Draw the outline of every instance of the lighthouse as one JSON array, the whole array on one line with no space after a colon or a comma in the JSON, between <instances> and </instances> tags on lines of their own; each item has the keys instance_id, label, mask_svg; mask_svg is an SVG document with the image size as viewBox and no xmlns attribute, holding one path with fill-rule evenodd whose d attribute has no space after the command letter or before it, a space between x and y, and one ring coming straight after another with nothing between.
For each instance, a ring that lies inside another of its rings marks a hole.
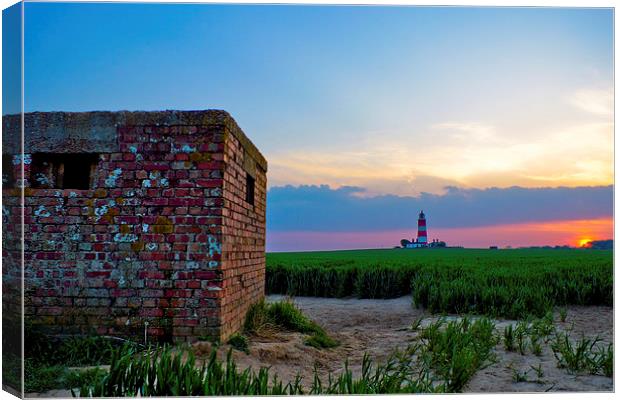
<instances>
[{"instance_id":1,"label":"lighthouse","mask_svg":"<svg viewBox=\"0 0 620 400\"><path fill-rule=\"evenodd\" d=\"M418 227L417 238L410 241L406 239L401 239L401 247L411 249L420 248L447 248L446 242L437 239L433 239L429 244L428 237L426 219L422 209L419 214L418 221Z\"/></svg>"},{"instance_id":2,"label":"lighthouse","mask_svg":"<svg viewBox=\"0 0 620 400\"><path fill-rule=\"evenodd\" d=\"M427 236L427 231L425 215L422 209L419 214L418 223L417 243L424 246L428 243Z\"/></svg>"}]
</instances>

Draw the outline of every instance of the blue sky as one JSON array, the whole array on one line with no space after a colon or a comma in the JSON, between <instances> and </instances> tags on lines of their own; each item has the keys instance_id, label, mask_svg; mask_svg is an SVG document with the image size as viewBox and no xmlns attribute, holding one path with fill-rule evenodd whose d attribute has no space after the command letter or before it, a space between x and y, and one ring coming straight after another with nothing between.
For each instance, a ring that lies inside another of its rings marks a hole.
<instances>
[{"instance_id":1,"label":"blue sky","mask_svg":"<svg viewBox=\"0 0 620 400\"><path fill-rule=\"evenodd\" d=\"M20 112L22 106L21 91L21 69L22 65L21 61L22 51L21 39L22 21L22 5L18 3L4 10L2 16L3 20L2 35L3 33L2 56L3 84L2 99L4 108L3 114Z\"/></svg>"},{"instance_id":2,"label":"blue sky","mask_svg":"<svg viewBox=\"0 0 620 400\"><path fill-rule=\"evenodd\" d=\"M613 9L521 8L445 8L403 7L93 4L27 3L25 21L25 111L51 111L193 109L218 108L228 110L270 161L269 186L328 185L333 190L350 185L366 189L351 195L365 198L389 195L420 198L421 194L448 195L447 186L470 190L497 187L609 186L613 181Z\"/></svg>"},{"instance_id":3,"label":"blue sky","mask_svg":"<svg viewBox=\"0 0 620 400\"><path fill-rule=\"evenodd\" d=\"M559 121L570 124L589 122L582 109L572 109L567 99L583 90L597 101L608 93L612 82L612 10L604 9L364 7L184 5L27 3L26 9L26 111L58 110L179 109L221 108L228 110L272 161L271 184L302 183L342 185L349 184L377 186L375 192L395 191L364 179L330 176L329 171L317 175L308 156L318 152L340 159L339 171L359 170L359 152L371 151L378 139L391 150L404 142L426 144L436 132L433 127L450 124L453 133L466 124L497 129L500 136L540 137L540 130L551 130ZM438 171L427 165L414 172L416 165L384 165L388 172L376 180L399 180L405 175L437 175L452 180L455 171ZM482 187L498 180L456 176L456 181ZM505 184L529 184L522 176ZM319 180L308 183L308 169Z\"/></svg>"}]
</instances>

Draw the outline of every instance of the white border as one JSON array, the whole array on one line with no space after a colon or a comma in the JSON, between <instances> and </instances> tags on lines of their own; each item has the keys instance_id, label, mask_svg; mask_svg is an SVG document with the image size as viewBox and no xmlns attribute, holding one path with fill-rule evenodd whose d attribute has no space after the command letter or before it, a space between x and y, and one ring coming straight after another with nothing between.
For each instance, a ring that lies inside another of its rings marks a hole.
<instances>
[{"instance_id":1,"label":"white border","mask_svg":"<svg viewBox=\"0 0 620 400\"><path fill-rule=\"evenodd\" d=\"M263 4L352 5L417 6L464 6L497 7L582 7L592 8L596 7L615 8L617 2L608 0L541 0L537 1L529 0L505 0L500 2L489 0L476 0L472 1L460 0L428 0L422 1L400 0L381 1L357 0L341 0L335 1L325 0L303 1L298 0L280 1L247 0L241 1L228 0L210 1L194 1L168 0L163 3L248 4ZM613 398L615 393L555 393L527 394L511 393L509 394L463 394L459 396L470 398L474 397L481 397L486 399L498 397L504 399L539 398L547 400L588 398L592 400ZM619 354L617 350L618 336L615 324L618 314L616 298L618 282L614 279L614 340L615 345L614 380L620 370ZM615 46L618 41L618 34L615 28L615 14L614 16L614 94L615 92L615 72L617 68ZM153 1L143 0L135 0L131 1L104 1L111 3L153 3ZM0 0L2 10L16 3L12 0ZM8 393L0 390L0 399L15 399ZM22 113L25 108L24 78L22 80ZM24 39L24 31L25 21L23 15L25 7L22 7L22 44ZM303 396L304 399L320 400L326 398L323 396ZM614 211L618 207L620 201L616 195L614 186ZM372 396L373 399L393 399L397 396ZM617 265L616 246L614 246L614 278ZM616 144L614 139L614 177L616 168ZM22 76L24 76L24 49L22 45ZM617 237L614 212L614 241ZM85 2L77 0L63 0L63 2ZM22 306L23 302L23 268L22 270ZM618 113L618 104L614 102L615 113ZM1 18L0 20L0 44L1 42ZM413 395L407 395L403 398L413 398ZM615 140L615 116L614 118L614 138ZM38 0L29 0L29 2L41 2ZM438 395L443 398L452 395ZM3 87L0 80L0 92ZM22 253L22 266L24 261ZM0 109L2 105L0 97Z\"/></svg>"}]
</instances>

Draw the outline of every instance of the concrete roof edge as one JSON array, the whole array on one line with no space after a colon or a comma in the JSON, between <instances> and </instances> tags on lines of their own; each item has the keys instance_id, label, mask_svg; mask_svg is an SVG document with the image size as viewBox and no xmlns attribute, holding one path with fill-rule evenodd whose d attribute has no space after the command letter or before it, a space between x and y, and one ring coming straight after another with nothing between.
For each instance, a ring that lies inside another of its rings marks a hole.
<instances>
[{"instance_id":1,"label":"concrete roof edge","mask_svg":"<svg viewBox=\"0 0 620 400\"><path fill-rule=\"evenodd\" d=\"M121 125L221 125L226 127L252 155L263 169L267 171L267 162L265 158L238 125L234 119L227 111L214 109L205 110L174 110L152 111L129 111L125 110L111 111L70 112L60 111L38 112L23 113L25 126L32 124L40 126L39 121L60 121L64 124L70 124L74 121L84 124L85 121L92 120L95 125L106 125L110 124ZM8 134L20 129L20 118L22 114L2 115L3 130Z\"/></svg>"}]
</instances>

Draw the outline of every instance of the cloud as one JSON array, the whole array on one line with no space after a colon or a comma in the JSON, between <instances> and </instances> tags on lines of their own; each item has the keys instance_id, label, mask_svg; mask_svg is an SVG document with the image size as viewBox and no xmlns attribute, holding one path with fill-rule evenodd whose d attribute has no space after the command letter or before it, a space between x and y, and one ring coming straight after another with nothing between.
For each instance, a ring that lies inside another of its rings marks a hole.
<instances>
[{"instance_id":1,"label":"cloud","mask_svg":"<svg viewBox=\"0 0 620 400\"><path fill-rule=\"evenodd\" d=\"M432 125L430 128L439 132L443 132L446 137L455 140L470 142L474 141L479 142L498 141L495 127L491 125L487 125L473 122L445 122Z\"/></svg>"},{"instance_id":2,"label":"cloud","mask_svg":"<svg viewBox=\"0 0 620 400\"><path fill-rule=\"evenodd\" d=\"M598 116L586 122L572 123L557 122L541 125L523 132L511 125L494 125L477 122L448 122L433 124L419 131L404 129L386 132L376 136L364 135L344 146L327 144L306 149L276 153L268 155L270 165L269 182L272 186L312 184L328 184L332 187L352 185L367 188L366 195L394 194L404 196L417 196L424 192L442 194L445 184L461 187L505 187L516 185L524 187L608 185L613 182L613 121L601 121L602 117ZM442 185L438 183L443 179L448 180Z\"/></svg>"},{"instance_id":3,"label":"cloud","mask_svg":"<svg viewBox=\"0 0 620 400\"><path fill-rule=\"evenodd\" d=\"M589 113L604 116L613 116L613 110L614 98L612 89L582 89L577 91L569 98L569 102L576 107Z\"/></svg>"},{"instance_id":4,"label":"cloud","mask_svg":"<svg viewBox=\"0 0 620 400\"><path fill-rule=\"evenodd\" d=\"M403 196L391 195L365 196L366 189L356 186L345 186L334 189L326 185L309 185L272 187L268 192L267 224L270 231L321 231L328 232L393 230L415 228L419 210L423 208L431 225L440 228L472 227L531 222L602 218L611 216L613 208L613 186L534 188L513 187L507 188L468 189L451 186L446 188L444 194L423 193L418 196Z\"/></svg>"}]
</instances>

